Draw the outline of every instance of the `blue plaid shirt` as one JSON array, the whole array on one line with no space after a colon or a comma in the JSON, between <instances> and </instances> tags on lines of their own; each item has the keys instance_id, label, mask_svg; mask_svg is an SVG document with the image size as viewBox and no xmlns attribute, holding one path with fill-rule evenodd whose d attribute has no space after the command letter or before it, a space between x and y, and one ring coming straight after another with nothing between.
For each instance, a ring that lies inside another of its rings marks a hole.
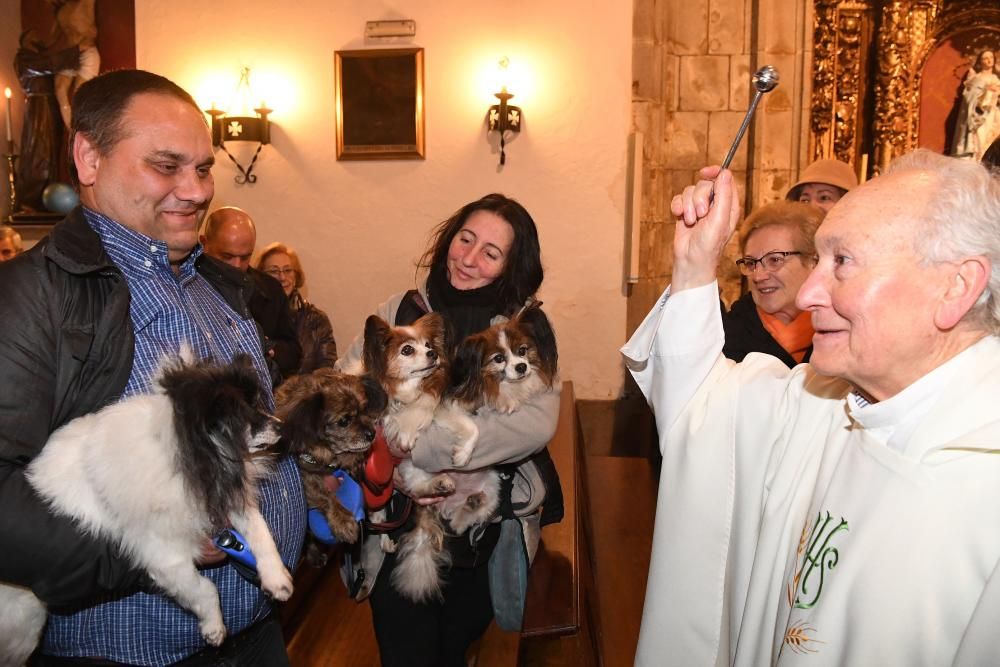
<instances>
[{"instance_id":1,"label":"blue plaid shirt","mask_svg":"<svg viewBox=\"0 0 1000 667\"><path fill-rule=\"evenodd\" d=\"M132 371L122 397L150 392L159 361L166 354L177 354L182 342L188 343L197 357L227 361L240 352L250 354L260 376L265 406L273 410L270 382L254 321L242 319L195 269L195 261L202 251L199 246L182 264L177 275L170 267L166 243L144 236L86 208L86 219L102 240L105 251L122 272L131 293L130 315L135 331L135 353ZM165 596L139 593L124 598L105 601L71 615L50 614L42 651L51 655L101 657L112 661L140 665L162 665L179 661L204 648L196 617ZM273 475L260 483L260 507L286 565L290 567L298 561L305 534L306 512L300 476L294 463L286 457ZM245 581L230 565L203 570L219 591L225 624L232 635L266 616L272 610L261 590Z\"/></svg>"}]
</instances>

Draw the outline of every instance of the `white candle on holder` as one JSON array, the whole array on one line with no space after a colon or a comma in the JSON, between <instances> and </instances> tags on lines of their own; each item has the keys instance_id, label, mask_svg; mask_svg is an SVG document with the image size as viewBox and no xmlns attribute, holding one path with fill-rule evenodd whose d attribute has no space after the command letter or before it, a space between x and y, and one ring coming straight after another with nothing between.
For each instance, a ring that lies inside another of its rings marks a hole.
<instances>
[{"instance_id":1,"label":"white candle on holder","mask_svg":"<svg viewBox=\"0 0 1000 667\"><path fill-rule=\"evenodd\" d=\"M6 100L6 113L5 120L6 138L10 151L13 152L12 146L13 144L12 119L12 109L11 102L12 92L10 88L6 86L4 93Z\"/></svg>"}]
</instances>

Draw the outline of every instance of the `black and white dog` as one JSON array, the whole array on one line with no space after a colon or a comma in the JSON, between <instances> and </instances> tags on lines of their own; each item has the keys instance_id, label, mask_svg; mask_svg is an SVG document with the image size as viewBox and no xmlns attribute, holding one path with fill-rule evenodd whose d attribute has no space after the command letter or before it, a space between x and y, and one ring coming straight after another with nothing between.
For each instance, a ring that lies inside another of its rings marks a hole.
<instances>
[{"instance_id":1,"label":"black and white dog","mask_svg":"<svg viewBox=\"0 0 1000 667\"><path fill-rule=\"evenodd\" d=\"M75 419L53 433L39 456L25 470L29 482L57 514L70 516L87 532L118 544L135 565L145 570L160 589L198 617L202 635L209 644L220 645L226 634L217 590L210 580L199 575L194 563L206 538L231 525L245 537L256 559L262 589L275 599L286 600L292 593L292 581L257 505L256 480L269 472L275 456L267 448L280 438L272 419L257 409L259 382L250 360L244 356L223 367L206 362L168 360L158 376L156 393L134 396L89 415ZM23 664L38 642L47 617L44 605L28 589L0 584L0 665Z\"/></svg>"}]
</instances>

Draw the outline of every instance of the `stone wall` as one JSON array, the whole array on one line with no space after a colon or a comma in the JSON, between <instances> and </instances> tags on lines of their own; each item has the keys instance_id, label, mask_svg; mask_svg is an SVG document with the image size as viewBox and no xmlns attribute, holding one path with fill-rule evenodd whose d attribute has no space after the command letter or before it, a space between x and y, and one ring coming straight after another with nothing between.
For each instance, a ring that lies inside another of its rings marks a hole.
<instances>
[{"instance_id":1,"label":"stone wall","mask_svg":"<svg viewBox=\"0 0 1000 667\"><path fill-rule=\"evenodd\" d=\"M672 196L694 181L699 167L723 160L749 105L751 71L766 63L777 67L783 79L779 88L765 96L754 123L731 165L746 209L784 196L805 157L805 101L809 97L804 72L809 60L806 48L811 31L812 12L809 1L765 0L634 0L633 27L633 129L644 134L644 163L640 242L640 278L628 298L627 331L632 332L670 280L674 223L668 207ZM732 261L736 257L735 238L719 271L724 298L730 302L740 294L740 277Z\"/></svg>"}]
</instances>

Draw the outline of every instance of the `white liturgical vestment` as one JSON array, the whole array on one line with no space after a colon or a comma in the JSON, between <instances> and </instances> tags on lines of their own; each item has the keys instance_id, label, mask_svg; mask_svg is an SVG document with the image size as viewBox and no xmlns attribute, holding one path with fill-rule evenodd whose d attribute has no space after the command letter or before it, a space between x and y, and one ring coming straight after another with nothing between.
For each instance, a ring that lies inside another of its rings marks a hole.
<instances>
[{"instance_id":1,"label":"white liturgical vestment","mask_svg":"<svg viewBox=\"0 0 1000 667\"><path fill-rule=\"evenodd\" d=\"M889 400L868 406L843 380L818 376L807 363L791 369L772 357L754 353L739 365L721 356L723 334L715 283L662 298L621 352L655 413L663 455L650 568L636 664L643 667L666 665L897 665L1000 664L1000 358L1000 339L988 336Z\"/></svg>"}]
</instances>

